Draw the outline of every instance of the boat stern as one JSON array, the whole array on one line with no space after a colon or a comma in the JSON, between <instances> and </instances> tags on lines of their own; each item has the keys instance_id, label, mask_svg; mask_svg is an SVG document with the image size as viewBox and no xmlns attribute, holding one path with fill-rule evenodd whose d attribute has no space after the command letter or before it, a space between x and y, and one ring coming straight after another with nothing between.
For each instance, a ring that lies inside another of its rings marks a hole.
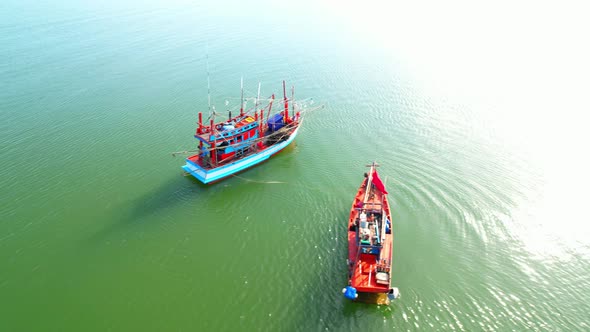
<instances>
[{"instance_id":1,"label":"boat stern","mask_svg":"<svg viewBox=\"0 0 590 332\"><path fill-rule=\"evenodd\" d=\"M187 158L186 163L182 168L187 174L189 174L205 184L206 184L212 181L210 180L209 180L207 175L208 175L206 170L201 167Z\"/></svg>"}]
</instances>

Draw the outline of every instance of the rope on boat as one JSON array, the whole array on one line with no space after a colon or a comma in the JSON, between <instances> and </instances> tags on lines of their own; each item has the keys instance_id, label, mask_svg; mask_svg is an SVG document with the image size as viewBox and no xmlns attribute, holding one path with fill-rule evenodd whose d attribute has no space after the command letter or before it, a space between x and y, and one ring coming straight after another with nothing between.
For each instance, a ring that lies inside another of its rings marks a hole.
<instances>
[{"instance_id":1,"label":"rope on boat","mask_svg":"<svg viewBox=\"0 0 590 332\"><path fill-rule=\"evenodd\" d=\"M234 174L232 176L243 180L248 182L264 184L287 184L287 182L277 181L260 181L248 179Z\"/></svg>"}]
</instances>

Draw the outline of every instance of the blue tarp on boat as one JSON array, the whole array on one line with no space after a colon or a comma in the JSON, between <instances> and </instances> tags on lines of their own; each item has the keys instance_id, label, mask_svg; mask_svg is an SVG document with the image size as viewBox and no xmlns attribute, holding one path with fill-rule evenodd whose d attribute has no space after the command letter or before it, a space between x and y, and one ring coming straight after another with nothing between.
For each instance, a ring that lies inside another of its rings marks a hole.
<instances>
[{"instance_id":1,"label":"blue tarp on boat","mask_svg":"<svg viewBox=\"0 0 590 332\"><path fill-rule=\"evenodd\" d=\"M278 113L274 115L268 120L268 126L270 131L272 132L276 131L280 129L285 125L284 122L283 115L280 113Z\"/></svg>"}]
</instances>

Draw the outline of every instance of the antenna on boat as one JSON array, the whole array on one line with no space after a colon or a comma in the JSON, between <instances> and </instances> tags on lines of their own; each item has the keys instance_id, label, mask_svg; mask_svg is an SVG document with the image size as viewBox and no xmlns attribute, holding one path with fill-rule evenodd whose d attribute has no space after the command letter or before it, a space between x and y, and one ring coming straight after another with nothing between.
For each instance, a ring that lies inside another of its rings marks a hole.
<instances>
[{"instance_id":1,"label":"antenna on boat","mask_svg":"<svg viewBox=\"0 0 590 332\"><path fill-rule=\"evenodd\" d=\"M266 122L268 126L268 121L271 111L273 102L275 98L275 96L276 95L272 94L271 99L269 104L268 113L266 118Z\"/></svg>"},{"instance_id":2,"label":"antenna on boat","mask_svg":"<svg viewBox=\"0 0 590 332\"><path fill-rule=\"evenodd\" d=\"M258 91L257 98L256 98L254 111L257 112L258 102L260 98L260 94L261 84L259 81L258 87Z\"/></svg>"},{"instance_id":3,"label":"antenna on boat","mask_svg":"<svg viewBox=\"0 0 590 332\"><path fill-rule=\"evenodd\" d=\"M240 112L240 116L243 116L244 101L243 86L243 77L241 77L241 99Z\"/></svg>"},{"instance_id":4,"label":"antenna on boat","mask_svg":"<svg viewBox=\"0 0 590 332\"><path fill-rule=\"evenodd\" d=\"M208 102L208 106L209 116L211 116L211 107L210 88L209 66L208 55L208 43L207 45L206 56L206 60L207 78L207 84Z\"/></svg>"}]
</instances>

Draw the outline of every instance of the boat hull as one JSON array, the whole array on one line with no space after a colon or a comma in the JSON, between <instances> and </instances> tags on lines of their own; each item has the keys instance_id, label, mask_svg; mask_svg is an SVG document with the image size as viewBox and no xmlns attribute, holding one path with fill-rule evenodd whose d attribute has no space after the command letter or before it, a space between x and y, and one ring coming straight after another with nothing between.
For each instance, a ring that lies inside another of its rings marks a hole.
<instances>
[{"instance_id":1,"label":"boat hull","mask_svg":"<svg viewBox=\"0 0 590 332\"><path fill-rule=\"evenodd\" d=\"M211 169L206 169L189 159L186 159L186 164L181 168L186 172L205 184L209 184L220 180L256 165L268 159L273 155L279 152L292 143L296 136L300 127L296 128L287 140L273 145L257 153L248 156L231 163Z\"/></svg>"}]
</instances>

